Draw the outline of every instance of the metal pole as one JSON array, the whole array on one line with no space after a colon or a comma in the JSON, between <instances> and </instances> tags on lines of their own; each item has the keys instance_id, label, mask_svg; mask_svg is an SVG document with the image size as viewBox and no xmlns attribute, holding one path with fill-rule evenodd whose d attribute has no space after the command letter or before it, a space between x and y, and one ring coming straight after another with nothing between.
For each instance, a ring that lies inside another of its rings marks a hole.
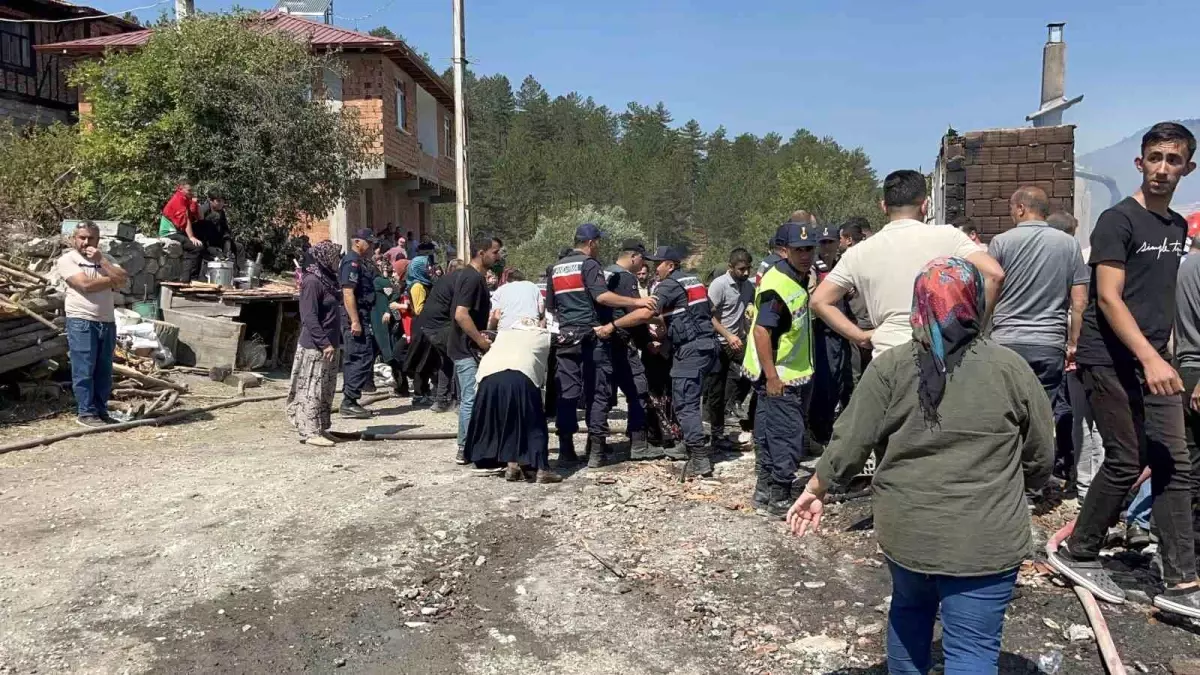
<instances>
[{"instance_id":1,"label":"metal pole","mask_svg":"<svg viewBox=\"0 0 1200 675\"><path fill-rule=\"evenodd\" d=\"M469 207L466 111L463 82L465 41L463 10L463 0L453 0L453 25L454 35L453 58L454 101L456 182L456 217L458 258L465 261L471 259Z\"/></svg>"}]
</instances>

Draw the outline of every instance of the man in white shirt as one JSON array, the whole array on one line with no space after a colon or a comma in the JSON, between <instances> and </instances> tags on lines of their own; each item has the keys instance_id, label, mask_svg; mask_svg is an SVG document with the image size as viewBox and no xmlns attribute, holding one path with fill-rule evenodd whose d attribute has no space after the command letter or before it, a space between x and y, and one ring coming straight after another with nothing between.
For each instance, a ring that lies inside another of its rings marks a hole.
<instances>
[{"instance_id":1,"label":"man in white shirt","mask_svg":"<svg viewBox=\"0 0 1200 675\"><path fill-rule=\"evenodd\" d=\"M847 250L836 266L820 284L811 299L812 311L832 329L860 347L873 347L874 356L913 339L909 321L914 280L924 265L935 258L949 256L964 258L976 266L985 280L986 307L990 310L995 304L1004 275L999 264L956 227L932 225L923 222L929 208L924 174L911 170L899 170L888 175L884 183L884 198L881 205L889 221L878 233ZM863 330L839 309L838 303L852 290L862 294L874 330Z\"/></svg>"},{"instance_id":2,"label":"man in white shirt","mask_svg":"<svg viewBox=\"0 0 1200 675\"><path fill-rule=\"evenodd\" d=\"M533 282L525 280L523 273L516 269L510 269L507 276L508 282L498 287L492 294L492 309L489 325L490 329L507 330L523 319L529 319L542 326L541 319L544 312L544 301L538 285Z\"/></svg>"},{"instance_id":3,"label":"man in white shirt","mask_svg":"<svg viewBox=\"0 0 1200 675\"><path fill-rule=\"evenodd\" d=\"M89 427L99 427L111 422L106 408L112 387L112 370L116 336L113 289L124 287L128 274L99 250L99 231L94 223L85 220L77 226L70 240L71 247L57 260L56 271L66 285L65 301L66 329L68 340L68 356L71 363L73 390L77 402L78 424Z\"/></svg>"}]
</instances>

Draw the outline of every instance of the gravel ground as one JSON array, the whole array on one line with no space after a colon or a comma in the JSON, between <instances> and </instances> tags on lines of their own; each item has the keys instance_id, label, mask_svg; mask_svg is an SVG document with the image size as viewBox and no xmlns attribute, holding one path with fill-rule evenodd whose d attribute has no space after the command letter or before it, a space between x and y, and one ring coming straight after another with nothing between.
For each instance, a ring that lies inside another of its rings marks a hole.
<instances>
[{"instance_id":1,"label":"gravel ground","mask_svg":"<svg viewBox=\"0 0 1200 675\"><path fill-rule=\"evenodd\" d=\"M562 485L509 484L453 465L453 441L343 443L325 450L297 444L277 401L236 406L180 425L93 436L0 456L0 672L109 672L620 673L882 673L889 583L870 528L869 500L833 506L825 534L798 541L747 509L753 457L735 454L719 464L719 482L677 483L678 466L665 461L574 472ZM1007 620L1001 672L1036 673L1038 660L1060 651L1063 674L1103 672L1093 640L1063 637L1073 624L1087 624L1077 599L1041 567L1029 565ZM1143 602L1104 610L1130 672L1184 672L1179 659L1200 656L1200 628L1167 620ZM409 408L395 398L372 405L379 413L372 421L338 421L335 428L454 430L456 418ZM1146 558L1122 553L1110 559L1127 588L1153 590ZM71 426L68 417L0 428L0 441L50 433ZM1035 518L1040 535L1069 518L1069 504ZM256 393L282 390L286 383L269 383Z\"/></svg>"}]
</instances>

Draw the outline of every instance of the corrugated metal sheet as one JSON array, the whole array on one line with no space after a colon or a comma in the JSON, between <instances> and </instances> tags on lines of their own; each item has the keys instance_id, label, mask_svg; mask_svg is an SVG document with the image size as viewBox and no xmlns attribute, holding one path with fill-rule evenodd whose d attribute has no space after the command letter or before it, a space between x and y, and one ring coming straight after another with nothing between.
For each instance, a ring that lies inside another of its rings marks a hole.
<instances>
[{"instance_id":1,"label":"corrugated metal sheet","mask_svg":"<svg viewBox=\"0 0 1200 675\"><path fill-rule=\"evenodd\" d=\"M401 41L384 39L273 10L262 14L257 24L265 33L282 32L297 40L310 43L313 47L328 48L353 48L375 50L385 53L395 61L441 102L449 107L453 105L452 88ZM133 32L36 46L37 51L71 54L80 54L101 52L107 49L126 49L138 47L147 43L153 33L150 29Z\"/></svg>"}]
</instances>

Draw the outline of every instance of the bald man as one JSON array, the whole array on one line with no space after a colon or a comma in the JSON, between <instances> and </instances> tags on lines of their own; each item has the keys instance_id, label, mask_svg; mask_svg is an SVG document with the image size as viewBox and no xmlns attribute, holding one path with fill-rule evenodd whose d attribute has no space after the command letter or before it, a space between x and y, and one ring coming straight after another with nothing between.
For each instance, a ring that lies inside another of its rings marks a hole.
<instances>
[{"instance_id":1,"label":"bald man","mask_svg":"<svg viewBox=\"0 0 1200 675\"><path fill-rule=\"evenodd\" d=\"M1010 198L1010 215L1016 227L992 239L988 252L999 262L1005 273L1005 281L993 315L992 339L1018 352L1028 362L1052 401L1063 380L1064 366L1073 361L1087 299L1087 285L1091 277L1079 245L1072 236L1046 223L1050 210L1050 202L1045 192L1038 187L1026 186L1017 190Z\"/></svg>"}]
</instances>

